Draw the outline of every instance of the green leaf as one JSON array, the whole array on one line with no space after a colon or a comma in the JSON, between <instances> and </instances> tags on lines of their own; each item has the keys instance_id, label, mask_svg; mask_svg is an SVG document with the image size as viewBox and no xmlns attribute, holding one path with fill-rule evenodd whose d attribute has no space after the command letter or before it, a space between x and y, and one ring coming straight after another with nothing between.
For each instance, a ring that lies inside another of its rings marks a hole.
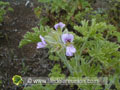
<instances>
[{"instance_id":1,"label":"green leaf","mask_svg":"<svg viewBox=\"0 0 120 90\"><path fill-rule=\"evenodd\" d=\"M24 39L22 39L19 45L20 48L25 45L32 43L36 43L41 41L39 37L40 35L44 36L50 32L50 28L46 26L47 27L40 26L40 28L37 27L33 28L34 32L28 32L24 35Z\"/></svg>"}]
</instances>

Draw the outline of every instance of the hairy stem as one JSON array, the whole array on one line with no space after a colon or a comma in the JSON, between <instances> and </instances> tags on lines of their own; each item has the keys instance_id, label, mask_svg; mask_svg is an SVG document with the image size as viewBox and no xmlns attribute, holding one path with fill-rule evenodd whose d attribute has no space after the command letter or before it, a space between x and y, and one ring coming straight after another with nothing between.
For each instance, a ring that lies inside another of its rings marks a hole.
<instances>
[{"instance_id":1,"label":"hairy stem","mask_svg":"<svg viewBox=\"0 0 120 90\"><path fill-rule=\"evenodd\" d=\"M60 52L62 53L57 53L61 60L68 69L72 76L73 74L73 69L69 63L64 53Z\"/></svg>"}]
</instances>

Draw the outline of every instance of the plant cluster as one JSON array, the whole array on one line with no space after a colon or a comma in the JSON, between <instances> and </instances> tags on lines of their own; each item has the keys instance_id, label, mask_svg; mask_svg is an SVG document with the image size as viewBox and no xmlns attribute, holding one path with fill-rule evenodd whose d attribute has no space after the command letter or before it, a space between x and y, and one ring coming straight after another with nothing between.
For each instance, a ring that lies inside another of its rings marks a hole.
<instances>
[{"instance_id":1,"label":"plant cluster","mask_svg":"<svg viewBox=\"0 0 120 90\"><path fill-rule=\"evenodd\" d=\"M74 77L78 78L91 77L95 77L97 78L102 77L106 77L108 78L107 83L105 86L105 82L100 83L100 85L83 85L77 84L78 88L78 89L83 90L102 90L100 89L110 90L112 85L114 85L117 90L119 90L120 88L119 84L120 84L119 80L120 78L120 50L119 52L120 46L120 32L117 31L117 27L108 23L109 20L105 21L106 20L104 17L109 18L106 15L102 17L102 16L98 11L94 11L90 12L92 10L89 3L87 1L83 0L75 0L77 1L71 0L39 0L39 2L43 3L43 7L37 8L35 9L35 13L40 17L42 17L40 21L40 27L37 27L33 28L34 32L28 32L24 35L24 39L20 41L19 47L32 43L36 43L36 49L44 48L48 48L49 50L49 57L51 60L60 61L63 63L63 66L58 65L60 64L55 64L49 75L48 74L49 78L56 77L64 77L69 78ZM38 89L45 90L56 90L54 89L58 86L57 85L53 86L48 84L44 85L40 84L42 85L34 85L31 87L26 87L25 90L40 90ZM69 75L67 76L62 72L61 68L65 68L69 71ZM117 41L113 42L112 43L111 38L115 37ZM95 13L95 15L90 15L89 16L87 21L86 18L87 17L89 12L91 14ZM69 23L72 27L71 29L68 25ZM58 25L54 23L59 22ZM73 85L71 84L71 86L75 86ZM43 15L46 14L45 16ZM49 25L51 26L46 26Z\"/></svg>"},{"instance_id":2,"label":"plant cluster","mask_svg":"<svg viewBox=\"0 0 120 90\"><path fill-rule=\"evenodd\" d=\"M109 1L110 5L110 11L109 9L108 14L110 18L110 20L109 21L115 25L115 26L120 27L120 0L111 0Z\"/></svg>"},{"instance_id":3,"label":"plant cluster","mask_svg":"<svg viewBox=\"0 0 120 90\"><path fill-rule=\"evenodd\" d=\"M69 32L66 27L64 30L62 26L63 25L65 24L60 25L60 23L56 24L55 26L55 28L57 24L58 26L55 31L53 28L49 28L48 26L42 27L42 25L40 29L36 28L34 28L34 31L36 32L29 32L25 35L23 40L20 43L20 47L24 45L30 43L35 42L37 43L37 47L35 48L49 48L49 53L56 53L52 55L54 55L59 58L56 60L60 60L64 65L64 68L66 68L69 70L70 74L68 77L98 77L99 73L101 76L102 77L108 77L109 80L108 85L104 86L106 90L108 89L109 90L111 85L114 83L119 90L119 79L120 69L119 71L120 63L120 55L119 57L120 52L118 50L120 47L118 43L120 42L114 43L109 41L109 37L116 35L116 29L113 25L109 25L104 22L99 22L98 24L94 18L92 21L88 21L84 20L81 22L81 26L76 25L75 27L74 25L74 29L82 35L80 36L72 32ZM77 86L83 90L89 90L90 87L91 89L92 90L100 90L101 86L87 85L89 86L79 85ZM62 73L57 74L61 70L58 70L54 72L53 71L51 72L50 77L54 77L54 75L57 75L59 77ZM106 35L105 33L106 31ZM40 35L40 39L39 37ZM74 41L73 39L74 37Z\"/></svg>"},{"instance_id":4,"label":"plant cluster","mask_svg":"<svg viewBox=\"0 0 120 90\"><path fill-rule=\"evenodd\" d=\"M79 23L82 19L83 21L83 18L87 17L86 15L92 11L92 9L90 5L87 0L38 0L39 2L43 4L44 5L42 5L39 7L35 8L35 13L39 18L40 16L40 24L44 25L46 24L53 25L57 22L63 21L62 22L66 23L66 25L70 24Z\"/></svg>"}]
</instances>

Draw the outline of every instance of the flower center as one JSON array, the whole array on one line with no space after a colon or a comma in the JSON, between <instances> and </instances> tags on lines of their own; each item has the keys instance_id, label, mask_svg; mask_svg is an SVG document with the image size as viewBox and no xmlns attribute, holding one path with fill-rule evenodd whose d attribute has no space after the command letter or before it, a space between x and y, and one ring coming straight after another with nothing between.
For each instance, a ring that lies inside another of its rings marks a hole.
<instances>
[{"instance_id":1,"label":"flower center","mask_svg":"<svg viewBox=\"0 0 120 90\"><path fill-rule=\"evenodd\" d=\"M62 26L58 25L57 29L61 29L61 27Z\"/></svg>"},{"instance_id":2,"label":"flower center","mask_svg":"<svg viewBox=\"0 0 120 90\"><path fill-rule=\"evenodd\" d=\"M66 43L70 43L71 41L71 39L66 39Z\"/></svg>"},{"instance_id":3,"label":"flower center","mask_svg":"<svg viewBox=\"0 0 120 90\"><path fill-rule=\"evenodd\" d=\"M70 44L71 40L72 39L66 39L65 42L66 40L66 44L68 47L71 43Z\"/></svg>"}]
</instances>

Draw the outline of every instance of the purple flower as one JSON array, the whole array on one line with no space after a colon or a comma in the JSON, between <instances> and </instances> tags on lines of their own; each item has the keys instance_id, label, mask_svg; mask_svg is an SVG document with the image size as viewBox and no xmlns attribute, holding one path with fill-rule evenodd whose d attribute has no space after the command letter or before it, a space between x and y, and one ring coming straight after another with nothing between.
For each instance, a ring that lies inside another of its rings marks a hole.
<instances>
[{"instance_id":1,"label":"purple flower","mask_svg":"<svg viewBox=\"0 0 120 90\"><path fill-rule=\"evenodd\" d=\"M67 46L66 49L66 56L73 56L73 52L74 54L76 51L76 50L73 45L69 45L71 46Z\"/></svg>"},{"instance_id":2,"label":"purple flower","mask_svg":"<svg viewBox=\"0 0 120 90\"><path fill-rule=\"evenodd\" d=\"M59 28L63 29L65 26L65 24L61 22L59 22L59 23L54 25L54 28L57 30Z\"/></svg>"},{"instance_id":3,"label":"purple flower","mask_svg":"<svg viewBox=\"0 0 120 90\"><path fill-rule=\"evenodd\" d=\"M61 36L63 42L65 43L63 44L67 44L68 43L69 45L66 47L66 56L73 56L73 55L76 51L76 50L72 44L69 44L70 42L71 43L73 41L74 37L72 34L62 34L62 38Z\"/></svg>"},{"instance_id":4,"label":"purple flower","mask_svg":"<svg viewBox=\"0 0 120 90\"><path fill-rule=\"evenodd\" d=\"M62 34L62 40L64 43L65 44L68 42L72 42L74 38L75 37L71 34Z\"/></svg>"},{"instance_id":5,"label":"purple flower","mask_svg":"<svg viewBox=\"0 0 120 90\"><path fill-rule=\"evenodd\" d=\"M43 37L40 35L41 42L38 42L37 45L37 49L42 48L43 48L47 45Z\"/></svg>"}]
</instances>

